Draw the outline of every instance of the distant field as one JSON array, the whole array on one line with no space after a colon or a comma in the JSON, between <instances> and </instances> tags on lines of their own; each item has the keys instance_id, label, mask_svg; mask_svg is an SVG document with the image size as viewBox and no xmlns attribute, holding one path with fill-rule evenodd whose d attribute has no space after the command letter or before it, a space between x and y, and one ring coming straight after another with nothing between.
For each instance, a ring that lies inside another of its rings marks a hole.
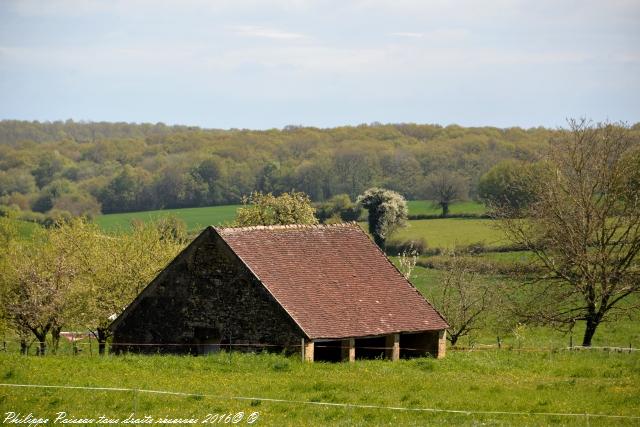
<instances>
[{"instance_id":1,"label":"distant field","mask_svg":"<svg viewBox=\"0 0 640 427\"><path fill-rule=\"evenodd\" d=\"M96 219L96 223L106 231L113 231L119 229L129 229L132 220L136 219L147 221L159 218L163 216L172 215L182 219L186 224L189 231L197 231L209 225L221 225L232 222L235 217L235 213L239 205L226 205L224 206L218 206L195 208L173 209L151 211L124 213L101 215Z\"/></svg>"},{"instance_id":2,"label":"distant field","mask_svg":"<svg viewBox=\"0 0 640 427\"><path fill-rule=\"evenodd\" d=\"M303 363L296 357L267 354L218 354L205 357L175 356L113 356L107 357L65 356L29 357L0 353L1 383L107 387L171 391L196 394L189 396L150 394L141 392L70 389L12 388L0 385L0 406L4 412L11 411L54 419L58 411L66 411L68 417L85 418L104 416L124 419L134 412L137 417L203 418L208 414L245 413L241 425L246 425L249 414L258 412L257 426L376 425L411 426L438 425L637 425L638 419L605 418L533 414L543 413L602 414L636 416L640 413L639 363L640 355L598 352L520 352L519 351L450 352L444 360L426 358L395 362L383 361L357 361L353 363ZM521 414L486 414L384 409L379 407L410 408L429 408L464 411L507 411ZM342 407L329 404L373 405L378 407Z\"/></svg>"},{"instance_id":3,"label":"distant field","mask_svg":"<svg viewBox=\"0 0 640 427\"><path fill-rule=\"evenodd\" d=\"M189 231L195 232L209 225L221 225L232 222L235 217L236 209L241 205L226 205L209 207L174 209L100 215L95 222L108 232L118 229L129 229L131 220L138 219L146 221L172 214L184 220ZM409 213L413 215L421 214L428 215L438 215L441 211L430 200L408 201ZM451 213L461 213L480 214L484 213L484 205L474 202L462 202L451 205Z\"/></svg>"},{"instance_id":4,"label":"distant field","mask_svg":"<svg viewBox=\"0 0 640 427\"><path fill-rule=\"evenodd\" d=\"M443 247L452 248L458 245L467 245L472 243L483 242L488 246L494 246L506 243L500 230L496 229L492 220L486 219L468 219L454 218L450 219L415 220L409 221L407 227L401 229L392 235L392 240L404 240L424 238L430 248Z\"/></svg>"},{"instance_id":5,"label":"distant field","mask_svg":"<svg viewBox=\"0 0 640 427\"><path fill-rule=\"evenodd\" d=\"M426 200L419 200L415 201L408 201L409 215L440 215L442 211L440 207L432 201ZM484 205L480 203L472 201L466 201L464 202L458 202L450 205L450 214L472 214L481 215L486 213L486 209Z\"/></svg>"}]
</instances>

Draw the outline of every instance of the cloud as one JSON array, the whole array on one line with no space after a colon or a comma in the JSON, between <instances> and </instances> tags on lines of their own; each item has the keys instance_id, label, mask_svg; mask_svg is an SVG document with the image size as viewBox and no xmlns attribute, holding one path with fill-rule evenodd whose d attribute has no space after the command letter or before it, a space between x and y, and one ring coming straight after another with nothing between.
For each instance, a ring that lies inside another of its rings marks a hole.
<instances>
[{"instance_id":1,"label":"cloud","mask_svg":"<svg viewBox=\"0 0 640 427\"><path fill-rule=\"evenodd\" d=\"M415 32L393 32L388 34L391 36L397 37L414 38L421 38L425 35L423 33Z\"/></svg>"},{"instance_id":2,"label":"cloud","mask_svg":"<svg viewBox=\"0 0 640 427\"><path fill-rule=\"evenodd\" d=\"M309 37L300 33L289 32L277 29L259 26L253 26L243 25L241 26L232 26L227 28L233 33L245 37L251 37L272 39L289 40L304 39Z\"/></svg>"}]
</instances>

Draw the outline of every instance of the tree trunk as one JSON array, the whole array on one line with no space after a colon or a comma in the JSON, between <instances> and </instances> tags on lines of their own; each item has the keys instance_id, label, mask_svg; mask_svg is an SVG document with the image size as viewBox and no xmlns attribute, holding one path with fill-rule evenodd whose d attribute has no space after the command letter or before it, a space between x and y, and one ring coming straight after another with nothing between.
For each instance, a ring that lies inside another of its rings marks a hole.
<instances>
[{"instance_id":1,"label":"tree trunk","mask_svg":"<svg viewBox=\"0 0 640 427\"><path fill-rule=\"evenodd\" d=\"M442 217L447 217L449 213L449 203L445 202L441 202L442 212Z\"/></svg>"},{"instance_id":2,"label":"tree trunk","mask_svg":"<svg viewBox=\"0 0 640 427\"><path fill-rule=\"evenodd\" d=\"M46 352L46 334L43 335L38 333L37 338L39 342L38 349L38 353L36 353L40 356L44 356Z\"/></svg>"},{"instance_id":3,"label":"tree trunk","mask_svg":"<svg viewBox=\"0 0 640 427\"><path fill-rule=\"evenodd\" d=\"M21 338L20 341L20 353L23 355L27 355L28 353L28 347L27 340L23 338Z\"/></svg>"},{"instance_id":4,"label":"tree trunk","mask_svg":"<svg viewBox=\"0 0 640 427\"><path fill-rule=\"evenodd\" d=\"M60 333L62 328L61 326L55 326L51 328L52 342L51 350L53 354L56 354L59 346L60 337Z\"/></svg>"},{"instance_id":5,"label":"tree trunk","mask_svg":"<svg viewBox=\"0 0 640 427\"><path fill-rule=\"evenodd\" d=\"M46 352L46 337L51 328L51 324L46 324L48 325L33 328L29 328L34 335L37 339L39 344L38 346L38 350L37 354L40 356L44 356Z\"/></svg>"},{"instance_id":6,"label":"tree trunk","mask_svg":"<svg viewBox=\"0 0 640 427\"><path fill-rule=\"evenodd\" d=\"M450 334L448 335L450 340L451 346L455 346L459 338L459 335L456 335Z\"/></svg>"},{"instance_id":7,"label":"tree trunk","mask_svg":"<svg viewBox=\"0 0 640 427\"><path fill-rule=\"evenodd\" d=\"M599 324L599 321L595 316L587 318L586 327L583 339L582 346L587 347L591 346L592 339L594 335Z\"/></svg>"},{"instance_id":8,"label":"tree trunk","mask_svg":"<svg viewBox=\"0 0 640 427\"><path fill-rule=\"evenodd\" d=\"M104 355L106 347L106 341L108 337L108 330L105 328L97 328L97 334L99 349L99 355Z\"/></svg>"},{"instance_id":9,"label":"tree trunk","mask_svg":"<svg viewBox=\"0 0 640 427\"><path fill-rule=\"evenodd\" d=\"M378 234L374 233L373 236L374 241L379 248L384 251L385 247L385 239L379 236Z\"/></svg>"}]
</instances>

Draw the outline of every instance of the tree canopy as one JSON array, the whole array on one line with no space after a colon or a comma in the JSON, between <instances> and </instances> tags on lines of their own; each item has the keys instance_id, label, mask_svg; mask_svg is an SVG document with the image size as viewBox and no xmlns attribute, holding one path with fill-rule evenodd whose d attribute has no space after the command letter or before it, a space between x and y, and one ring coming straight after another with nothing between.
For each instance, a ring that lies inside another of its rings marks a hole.
<instances>
[{"instance_id":1,"label":"tree canopy","mask_svg":"<svg viewBox=\"0 0 640 427\"><path fill-rule=\"evenodd\" d=\"M407 218L408 212L407 204L404 198L399 194L390 190L375 187L369 189L359 196L357 201L362 207L368 211L368 223L369 231L379 247L384 249L385 243L390 234L398 228L404 226Z\"/></svg>"},{"instance_id":2,"label":"tree canopy","mask_svg":"<svg viewBox=\"0 0 640 427\"><path fill-rule=\"evenodd\" d=\"M278 196L268 193L254 192L243 200L243 206L237 210L234 226L279 225L304 224L317 224L318 220L315 216L315 209L311 204L308 196L301 192L284 193Z\"/></svg>"},{"instance_id":3,"label":"tree canopy","mask_svg":"<svg viewBox=\"0 0 640 427\"><path fill-rule=\"evenodd\" d=\"M375 186L392 189L408 199L421 199L427 196L428 176L440 170L455 172L468 182L471 198L481 176L500 160L509 159L530 160L536 158L548 138L558 132L545 129L509 129L407 124L377 124L320 129L311 127L290 127L280 130L220 130L158 124L0 121L0 205L18 207L24 217L33 220L41 219L53 210L88 216L106 213L241 203L243 197L255 191L277 195L291 189L304 192L315 202L324 202L337 195L347 194L352 201L367 189Z\"/></svg>"},{"instance_id":4,"label":"tree canopy","mask_svg":"<svg viewBox=\"0 0 640 427\"><path fill-rule=\"evenodd\" d=\"M525 296L519 312L530 321L554 325L569 330L579 320L587 322L582 345L589 346L598 326L608 318L638 308L628 296L640 292L640 185L640 142L628 127L622 124L603 123L595 125L585 120L570 121L571 132L552 141L544 163L545 171L543 178L535 181L534 199L523 212L516 212L507 205L498 211L502 219L501 226L513 242L530 250L539 261L545 271L543 275L527 281L521 288Z\"/></svg>"}]
</instances>

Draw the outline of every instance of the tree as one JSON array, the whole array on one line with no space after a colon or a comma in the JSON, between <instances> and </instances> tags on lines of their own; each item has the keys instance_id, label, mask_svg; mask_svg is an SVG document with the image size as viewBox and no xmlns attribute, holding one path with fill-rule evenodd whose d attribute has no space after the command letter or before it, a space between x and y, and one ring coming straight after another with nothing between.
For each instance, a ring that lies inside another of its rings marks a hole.
<instances>
[{"instance_id":1,"label":"tree","mask_svg":"<svg viewBox=\"0 0 640 427\"><path fill-rule=\"evenodd\" d=\"M444 317L450 325L447 336L452 345L456 344L461 337L466 336L483 327L486 321L488 312L492 307L493 297L490 286L479 279L478 274L474 273L466 264L464 259L453 255L447 267L441 286L430 295L430 300Z\"/></svg>"},{"instance_id":2,"label":"tree","mask_svg":"<svg viewBox=\"0 0 640 427\"><path fill-rule=\"evenodd\" d=\"M324 223L329 220L330 222L355 221L359 219L362 209L359 204L353 203L347 194L341 194L331 197L326 203L318 204L316 210L316 215L321 222Z\"/></svg>"},{"instance_id":3,"label":"tree","mask_svg":"<svg viewBox=\"0 0 640 427\"><path fill-rule=\"evenodd\" d=\"M385 242L389 235L398 228L404 226L407 218L408 210L406 201L401 195L393 191L381 188L374 187L367 190L357 198L357 203L368 211L368 223L369 231L373 237L375 242L380 248L384 249Z\"/></svg>"},{"instance_id":4,"label":"tree","mask_svg":"<svg viewBox=\"0 0 640 427\"><path fill-rule=\"evenodd\" d=\"M427 197L436 201L442 210L442 217L448 216L449 212L449 205L455 201L466 199L468 191L468 182L463 176L455 172L449 172L444 170L432 174L427 177Z\"/></svg>"},{"instance_id":5,"label":"tree","mask_svg":"<svg viewBox=\"0 0 640 427\"><path fill-rule=\"evenodd\" d=\"M5 269L5 278L9 285L4 294L7 315L17 331L31 331L39 343L39 354L44 356L46 349L46 337L51 332L53 339L53 348L57 347L58 337L67 313L68 296L78 272L77 267L73 262L66 248L60 246L51 236L54 231L36 230L29 240L12 243L6 254L9 268Z\"/></svg>"},{"instance_id":6,"label":"tree","mask_svg":"<svg viewBox=\"0 0 640 427\"><path fill-rule=\"evenodd\" d=\"M95 224L79 219L61 226L56 233L56 237L73 256L78 267L79 277L69 296L70 305L69 310L77 326L83 326L95 332L99 348L99 355L104 353L107 340L110 336L109 325L114 316L119 314L139 293L177 254L182 247L182 243L174 239L174 231L166 221L134 224L131 232L115 235L107 235L101 232Z\"/></svg>"},{"instance_id":7,"label":"tree","mask_svg":"<svg viewBox=\"0 0 640 427\"><path fill-rule=\"evenodd\" d=\"M478 188L478 196L490 209L507 207L515 213L524 209L533 201L535 195L534 190L535 185L534 181L539 178L542 166L538 164L533 164L515 160L506 160L497 164L481 177Z\"/></svg>"},{"instance_id":8,"label":"tree","mask_svg":"<svg viewBox=\"0 0 640 427\"><path fill-rule=\"evenodd\" d=\"M594 125L586 120L571 120L568 129L550 144L543 179L536 180L535 199L524 212L526 219L520 219L509 207L500 210L501 226L511 241L529 249L544 268L545 274L527 282L523 289L525 296L525 305L519 313L531 321L555 326L570 330L577 321L585 321L583 346L590 346L599 324L617 314L638 310L629 296L640 291L640 268L638 256L640 246L640 145L627 126L607 123Z\"/></svg>"},{"instance_id":9,"label":"tree","mask_svg":"<svg viewBox=\"0 0 640 427\"><path fill-rule=\"evenodd\" d=\"M279 196L275 196L270 193L264 194L260 192L254 192L248 197L243 198L243 206L237 210L235 222L235 226L276 225L301 224L317 224L318 220L314 215L315 210L311 204L309 198L305 193L299 192L284 193Z\"/></svg>"}]
</instances>

